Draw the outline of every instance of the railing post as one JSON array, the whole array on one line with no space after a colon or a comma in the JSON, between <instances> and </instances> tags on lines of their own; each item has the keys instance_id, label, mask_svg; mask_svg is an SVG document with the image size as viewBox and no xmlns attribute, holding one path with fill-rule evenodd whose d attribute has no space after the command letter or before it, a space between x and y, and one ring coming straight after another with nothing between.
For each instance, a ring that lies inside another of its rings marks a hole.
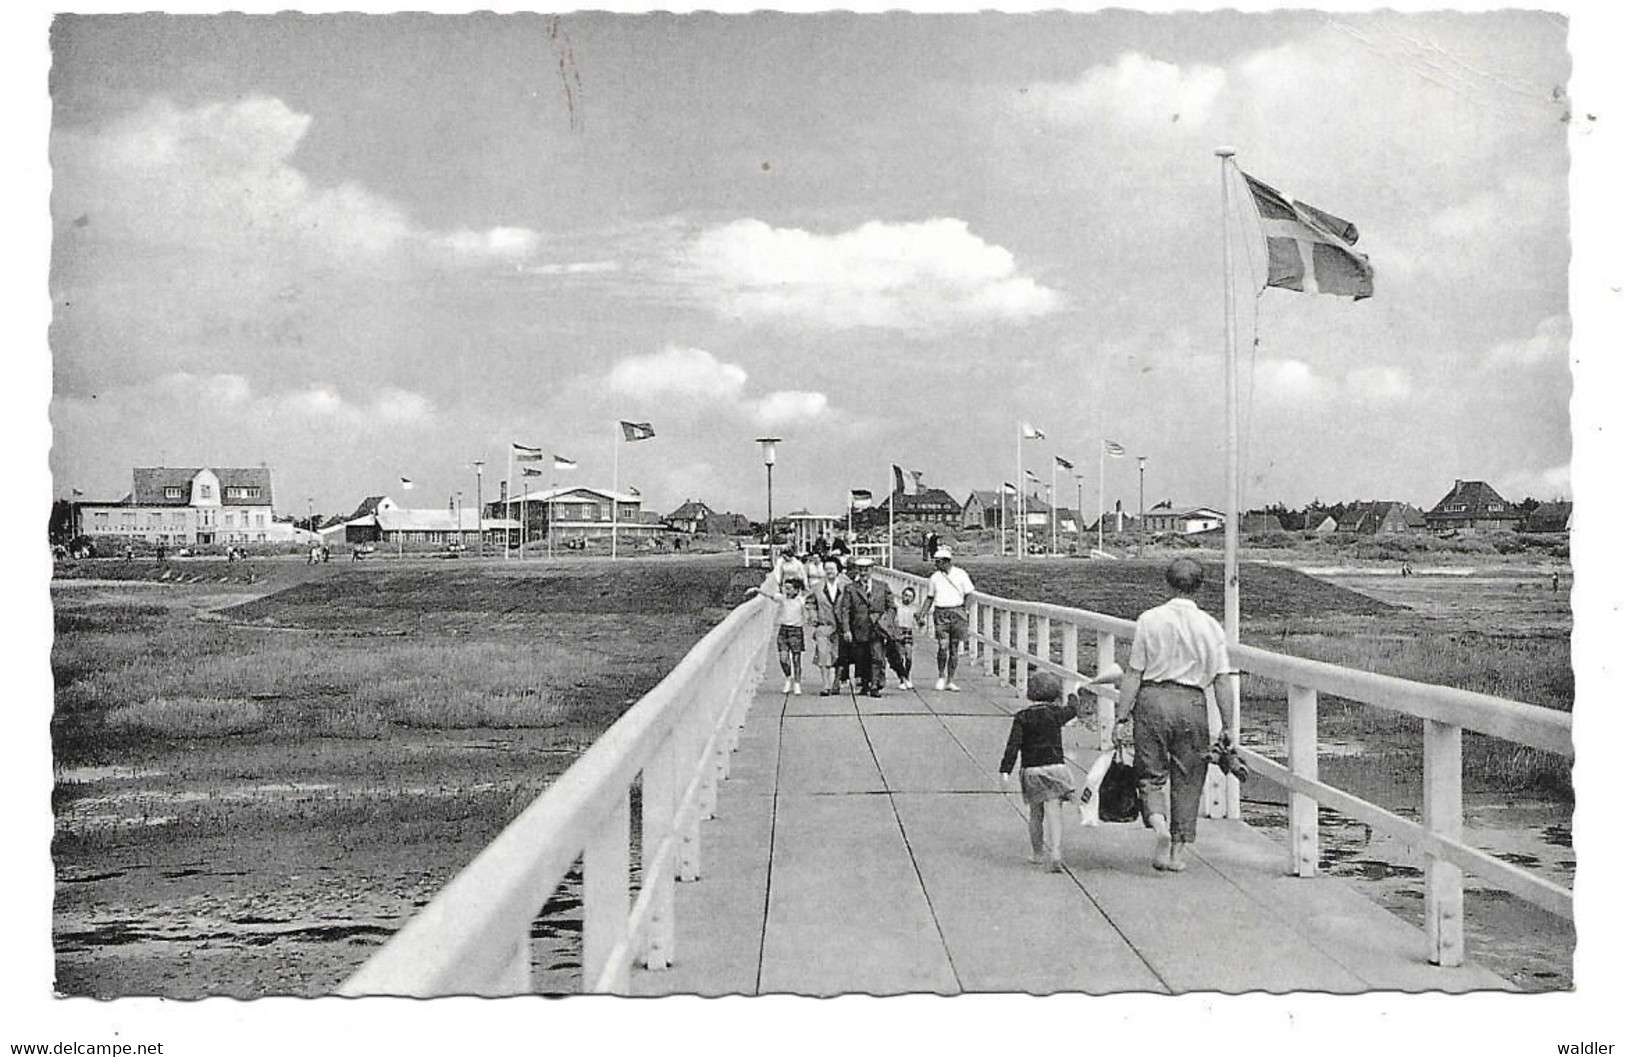
<instances>
[{"instance_id":1,"label":"railing post","mask_svg":"<svg viewBox=\"0 0 1625 1057\"><path fill-rule=\"evenodd\" d=\"M1061 664L1070 673L1078 673L1078 648L1079 630L1077 624L1068 622L1061 625ZM1080 693L1083 682L1082 677L1075 678L1070 675L1063 680L1063 693L1069 697Z\"/></svg>"},{"instance_id":2,"label":"railing post","mask_svg":"<svg viewBox=\"0 0 1625 1057\"><path fill-rule=\"evenodd\" d=\"M1229 680L1222 680L1231 686L1231 695L1229 699L1220 705L1229 709L1230 729L1235 742L1239 747L1241 735L1241 694L1242 674L1238 670ZM1241 784L1239 779L1231 774L1224 777L1225 809L1226 818L1241 819Z\"/></svg>"},{"instance_id":3,"label":"railing post","mask_svg":"<svg viewBox=\"0 0 1625 1057\"><path fill-rule=\"evenodd\" d=\"M624 790L609 817L592 836L583 852L583 972L584 990L595 990L612 951L628 937L629 886L630 797ZM623 993L628 989L629 966L624 959L608 983L609 993Z\"/></svg>"},{"instance_id":4,"label":"railing post","mask_svg":"<svg viewBox=\"0 0 1625 1057\"><path fill-rule=\"evenodd\" d=\"M1294 776L1318 782L1318 693L1313 688L1289 684L1287 691L1287 743L1288 765ZM1291 873L1299 877L1314 877L1318 870L1319 846L1318 821L1318 802L1308 795L1291 790L1289 794L1289 852Z\"/></svg>"},{"instance_id":5,"label":"railing post","mask_svg":"<svg viewBox=\"0 0 1625 1057\"><path fill-rule=\"evenodd\" d=\"M973 598L967 600L967 612L968 622L972 632L967 643L969 652L967 661L971 666L979 665L985 653L985 646L978 637L982 630L981 616L982 610L981 604Z\"/></svg>"},{"instance_id":6,"label":"railing post","mask_svg":"<svg viewBox=\"0 0 1625 1057\"><path fill-rule=\"evenodd\" d=\"M643 964L647 969L658 970L668 968L674 955L675 928L674 913L674 891L678 862L675 855L663 876L651 878L647 867L664 842L673 836L678 793L676 776L675 749L676 739L674 735L668 738L643 771L641 798L641 846L645 865L642 886L651 890L653 908L643 951Z\"/></svg>"},{"instance_id":7,"label":"railing post","mask_svg":"<svg viewBox=\"0 0 1625 1057\"><path fill-rule=\"evenodd\" d=\"M1437 837L1459 841L1462 833L1462 795L1461 780L1462 734L1460 726L1424 719L1424 755L1423 826ZM1464 909L1462 877L1460 867L1429 854L1426 858L1424 924L1428 940L1430 962L1443 967L1460 966L1464 959L1463 916Z\"/></svg>"},{"instance_id":8,"label":"railing post","mask_svg":"<svg viewBox=\"0 0 1625 1057\"><path fill-rule=\"evenodd\" d=\"M1000 609L990 606L988 610L988 633L991 640L987 670L990 675L1001 676L1006 669L1004 668L1005 658L1003 644L1007 634L1000 625Z\"/></svg>"},{"instance_id":9,"label":"railing post","mask_svg":"<svg viewBox=\"0 0 1625 1057\"><path fill-rule=\"evenodd\" d=\"M1099 725L1099 746L1102 751L1112 751L1114 737L1116 702L1104 695L1096 695L1097 720ZM1110 632L1096 631L1095 668L1097 677L1105 674L1108 668L1115 663L1116 649L1116 636Z\"/></svg>"},{"instance_id":10,"label":"railing post","mask_svg":"<svg viewBox=\"0 0 1625 1057\"><path fill-rule=\"evenodd\" d=\"M1031 651L1031 632L1029 615L1024 612L1011 614L1016 620L1015 643L1015 685L1019 696L1025 697L1029 679L1029 659L1028 655Z\"/></svg>"},{"instance_id":11,"label":"railing post","mask_svg":"<svg viewBox=\"0 0 1625 1057\"><path fill-rule=\"evenodd\" d=\"M501 976L495 983L495 987L481 993L491 997L528 994L532 992L532 953L528 922L525 930L517 936Z\"/></svg>"}]
</instances>

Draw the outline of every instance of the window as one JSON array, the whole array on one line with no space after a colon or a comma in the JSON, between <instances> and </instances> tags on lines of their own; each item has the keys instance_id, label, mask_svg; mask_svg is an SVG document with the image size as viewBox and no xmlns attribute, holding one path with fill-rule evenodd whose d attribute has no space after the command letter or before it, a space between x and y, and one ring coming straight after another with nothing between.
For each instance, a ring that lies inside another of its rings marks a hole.
<instances>
[{"instance_id":1,"label":"window","mask_svg":"<svg viewBox=\"0 0 1625 1057\"><path fill-rule=\"evenodd\" d=\"M199 485L199 494L201 499L214 499L213 485Z\"/></svg>"},{"instance_id":2,"label":"window","mask_svg":"<svg viewBox=\"0 0 1625 1057\"><path fill-rule=\"evenodd\" d=\"M256 486L232 486L225 489L225 498L230 499L259 499L261 494L261 489Z\"/></svg>"},{"instance_id":3,"label":"window","mask_svg":"<svg viewBox=\"0 0 1625 1057\"><path fill-rule=\"evenodd\" d=\"M109 521L109 514L105 511L95 511L92 516L93 527L105 529Z\"/></svg>"},{"instance_id":4,"label":"window","mask_svg":"<svg viewBox=\"0 0 1625 1057\"><path fill-rule=\"evenodd\" d=\"M264 513L256 513L254 516L254 521L255 527L263 529L265 526L265 517Z\"/></svg>"},{"instance_id":5,"label":"window","mask_svg":"<svg viewBox=\"0 0 1625 1057\"><path fill-rule=\"evenodd\" d=\"M225 527L229 529L235 526L235 514L231 511L225 511L224 516L223 523Z\"/></svg>"},{"instance_id":6,"label":"window","mask_svg":"<svg viewBox=\"0 0 1625 1057\"><path fill-rule=\"evenodd\" d=\"M180 499L184 498L184 491L182 487L178 486L166 486L164 489L164 499Z\"/></svg>"}]
</instances>

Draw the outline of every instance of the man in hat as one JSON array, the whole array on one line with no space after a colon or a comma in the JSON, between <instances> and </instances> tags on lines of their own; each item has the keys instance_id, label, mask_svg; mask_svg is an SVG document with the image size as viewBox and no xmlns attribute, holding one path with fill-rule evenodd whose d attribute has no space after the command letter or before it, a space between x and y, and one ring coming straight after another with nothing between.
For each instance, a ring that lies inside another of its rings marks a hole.
<instances>
[{"instance_id":1,"label":"man in hat","mask_svg":"<svg viewBox=\"0 0 1625 1057\"><path fill-rule=\"evenodd\" d=\"M836 605L838 626L842 641L850 650L860 693L878 697L884 680L885 664L885 634L880 625L881 619L893 606L888 584L872 578L873 559L860 557L853 561L853 580L842 591Z\"/></svg>"},{"instance_id":2,"label":"man in hat","mask_svg":"<svg viewBox=\"0 0 1625 1057\"><path fill-rule=\"evenodd\" d=\"M959 652L970 637L966 601L975 588L968 574L953 563L953 552L948 546L940 546L933 554L935 568L926 585L924 616L933 619L938 647L936 658L938 677L935 684L937 690L960 691L954 680Z\"/></svg>"},{"instance_id":3,"label":"man in hat","mask_svg":"<svg viewBox=\"0 0 1625 1057\"><path fill-rule=\"evenodd\" d=\"M1122 724L1134 718L1133 741L1144 825L1156 832L1159 841L1152 866L1161 871L1179 872L1185 870L1185 845L1196 840L1197 819L1210 745L1206 690L1228 690L1219 677L1233 676L1223 627L1195 604L1194 597L1203 582L1202 566L1192 559L1181 557L1169 564L1164 576L1175 597L1141 614L1136 623L1127 672L1121 677L1117 742L1125 741ZM1230 741L1228 709L1220 707L1222 741Z\"/></svg>"}]
</instances>

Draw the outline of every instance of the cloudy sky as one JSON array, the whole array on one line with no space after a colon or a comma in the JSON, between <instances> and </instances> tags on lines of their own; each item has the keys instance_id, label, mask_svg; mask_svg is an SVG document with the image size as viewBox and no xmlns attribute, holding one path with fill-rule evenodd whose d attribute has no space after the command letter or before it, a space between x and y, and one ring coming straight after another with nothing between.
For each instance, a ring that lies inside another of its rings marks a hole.
<instances>
[{"instance_id":1,"label":"cloudy sky","mask_svg":"<svg viewBox=\"0 0 1625 1057\"><path fill-rule=\"evenodd\" d=\"M133 465L271 465L282 510L345 510L411 476L423 506L474 488L473 459L499 478L512 440L579 460L569 483L610 483L617 418L652 421L657 439L621 448L621 477L665 512L689 496L760 517L766 502L755 436L782 436L774 506L839 510L848 487L884 488L892 461L959 495L1013 477L1019 421L1047 431L1026 458L1045 480L1054 453L1077 463L1091 507L1102 436L1148 458L1147 501L1223 502L1222 180L1213 147L1233 144L1241 167L1291 195L1354 221L1376 269L1376 297L1362 301L1249 288L1263 247L1246 215L1231 221L1237 240L1245 503L1394 498L1432 506L1458 477L1486 479L1509 498L1569 496L1568 169L1571 124L1566 21L1550 13L1332 14L1286 13L977 15L62 17L53 28L52 468L58 495L123 496ZM1108 465L1105 502L1137 503L1133 459Z\"/></svg>"}]
</instances>

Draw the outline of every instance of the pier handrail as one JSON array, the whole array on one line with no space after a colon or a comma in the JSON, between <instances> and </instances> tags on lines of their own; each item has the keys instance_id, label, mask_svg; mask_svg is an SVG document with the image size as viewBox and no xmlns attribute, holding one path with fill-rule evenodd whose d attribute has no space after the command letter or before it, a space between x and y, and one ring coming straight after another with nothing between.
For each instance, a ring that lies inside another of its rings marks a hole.
<instances>
[{"instance_id":1,"label":"pier handrail","mask_svg":"<svg viewBox=\"0 0 1625 1057\"><path fill-rule=\"evenodd\" d=\"M674 880L699 876L699 822L714 813L717 783L724 777L749 703L762 674L773 627L773 603L758 596L737 607L690 650L666 677L639 700L339 989L341 995L497 995L527 993L531 985L530 925L579 857L583 863L583 986L586 991L625 992L633 960L657 969L669 964L676 938L672 917ZM637 901L630 900L631 789L641 775L642 871Z\"/></svg>"},{"instance_id":2,"label":"pier handrail","mask_svg":"<svg viewBox=\"0 0 1625 1057\"><path fill-rule=\"evenodd\" d=\"M1424 916L1431 962L1449 967L1464 961L1462 870L1560 916L1574 918L1572 890L1462 842L1462 731L1470 731L1573 759L1572 713L1480 693L1413 681L1241 645L1231 652L1231 662L1244 674L1286 684L1288 762L1284 765L1244 746L1240 753L1253 772L1282 785L1289 793L1289 872L1301 877L1314 876L1319 864L1318 809L1325 805L1421 852L1426 859ZM1107 688L1085 686L1089 676L1079 660L1080 630L1095 634L1094 673L1099 674L1115 661L1119 638L1132 639L1134 621L1065 606L1008 599L977 591L968 598L971 658L990 674L1000 675L1024 694L1030 671L1049 671L1061 677L1068 692L1095 693L1101 749L1109 748L1117 695ZM1318 780L1318 697L1322 693L1423 719L1423 802L1420 823ZM1211 768L1206 813L1239 817L1239 786L1234 779L1217 780L1218 768ZM895 586L912 585L923 594L925 578L889 568L875 573ZM1236 702L1231 724L1240 736L1240 701ZM1060 663L1053 660L1055 631L1060 634Z\"/></svg>"}]
</instances>

